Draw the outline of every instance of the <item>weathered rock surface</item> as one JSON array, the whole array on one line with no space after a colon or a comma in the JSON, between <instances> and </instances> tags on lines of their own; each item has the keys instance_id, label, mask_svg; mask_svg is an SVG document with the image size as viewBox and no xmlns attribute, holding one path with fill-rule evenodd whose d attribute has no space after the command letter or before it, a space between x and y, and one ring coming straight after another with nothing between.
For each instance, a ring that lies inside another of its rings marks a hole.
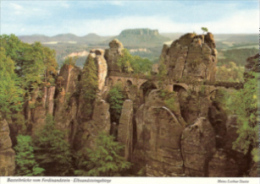
<instances>
[{"instance_id":1,"label":"weathered rock surface","mask_svg":"<svg viewBox=\"0 0 260 184\"><path fill-rule=\"evenodd\" d=\"M208 176L211 177L238 177L238 166L234 159L228 157L224 151L222 150L218 150L214 155L210 161L209 163L208 170Z\"/></svg>"},{"instance_id":2,"label":"weathered rock surface","mask_svg":"<svg viewBox=\"0 0 260 184\"><path fill-rule=\"evenodd\" d=\"M78 128L77 133L74 140L74 147L79 150L86 148L94 148L95 146L95 141L99 134L102 132L106 134L109 134L111 125L110 122L109 104L103 100L99 99L98 98L94 104L94 109L92 117L93 118L89 121L85 122L81 122L81 123Z\"/></svg>"},{"instance_id":3,"label":"weathered rock surface","mask_svg":"<svg viewBox=\"0 0 260 184\"><path fill-rule=\"evenodd\" d=\"M211 103L213 104L209 107L208 116L209 116L209 120L212 126L215 131L216 139L216 147L219 148L223 148L225 144L226 128L227 116L226 114L219 104Z\"/></svg>"},{"instance_id":4,"label":"weathered rock surface","mask_svg":"<svg viewBox=\"0 0 260 184\"><path fill-rule=\"evenodd\" d=\"M206 117L208 116L208 112L211 105L210 95L211 87L207 86L200 87L198 86L194 86L187 90L181 87L176 91L180 105L181 111L182 116L187 124L190 125L194 123L198 117L202 117L200 116Z\"/></svg>"},{"instance_id":5,"label":"weathered rock surface","mask_svg":"<svg viewBox=\"0 0 260 184\"><path fill-rule=\"evenodd\" d=\"M36 134L35 133L43 128L45 124L45 120L47 115L53 115L54 109L54 102L55 86L50 86L52 87L45 87L42 89L37 89L34 94L32 98L28 103L27 111L28 115L27 116L30 123L31 121L32 127L32 134ZM42 94L41 96L38 94Z\"/></svg>"},{"instance_id":6,"label":"weathered rock surface","mask_svg":"<svg viewBox=\"0 0 260 184\"><path fill-rule=\"evenodd\" d=\"M139 108L136 114L136 119L137 141L134 152L134 157L133 159L135 163L139 164L139 168L145 168L146 172L146 176L181 176L183 173L183 162L181 154L180 140L182 131L184 128L180 121L178 119L175 114L165 107L163 101L159 98L158 94L158 90L153 90L149 95L146 103Z\"/></svg>"},{"instance_id":7,"label":"weathered rock surface","mask_svg":"<svg viewBox=\"0 0 260 184\"><path fill-rule=\"evenodd\" d=\"M182 136L181 144L182 150L182 154L184 162L185 172L186 176L206 176L207 174L208 167L208 163L210 159L213 155L216 150L215 135L214 130L211 125L209 121L205 118L200 116L194 124L184 129Z\"/></svg>"},{"instance_id":8,"label":"weathered rock surface","mask_svg":"<svg viewBox=\"0 0 260 184\"><path fill-rule=\"evenodd\" d=\"M195 34L190 34L190 33L182 36L180 39L173 42L170 47L166 46L163 47L161 55L161 62L165 63L168 69L168 74L172 79L177 80L184 79L182 80L209 81L215 81L216 66L217 60L216 56L217 54L215 47L215 42L212 34L210 32L206 35L200 35L196 36Z\"/></svg>"},{"instance_id":9,"label":"weathered rock surface","mask_svg":"<svg viewBox=\"0 0 260 184\"><path fill-rule=\"evenodd\" d=\"M133 101L131 100L126 100L123 104L123 105L119 122L118 129L118 138L117 136L118 141L124 144L125 146L125 150L124 155L127 160L131 160L132 153L133 149Z\"/></svg>"},{"instance_id":10,"label":"weathered rock surface","mask_svg":"<svg viewBox=\"0 0 260 184\"><path fill-rule=\"evenodd\" d=\"M105 82L107 75L108 70L107 69L107 62L104 57L104 50L100 49L94 49L90 51L90 54L94 59L96 63L98 72L98 88L101 92L103 90L105 83Z\"/></svg>"},{"instance_id":11,"label":"weathered rock surface","mask_svg":"<svg viewBox=\"0 0 260 184\"><path fill-rule=\"evenodd\" d=\"M0 114L0 176L13 176L15 171L15 153L13 149L12 148L12 142L9 135L10 133L9 127L7 121L3 119L2 118Z\"/></svg>"},{"instance_id":12,"label":"weathered rock surface","mask_svg":"<svg viewBox=\"0 0 260 184\"><path fill-rule=\"evenodd\" d=\"M73 141L73 140L77 126L77 118L78 104L78 100L76 96L77 92L77 86L80 78L81 72L81 70L77 67L70 65L64 65L61 69L59 74L57 83L57 87L59 91L56 98L55 117L54 119L56 123L57 128L65 132L66 137L68 141Z\"/></svg>"},{"instance_id":13,"label":"weathered rock surface","mask_svg":"<svg viewBox=\"0 0 260 184\"><path fill-rule=\"evenodd\" d=\"M115 39L109 43L109 47L111 48L105 50L105 58L107 62L108 68L108 73L113 72L120 72L120 69L118 65L117 64L117 60L122 54L122 52L124 48L122 44L119 40Z\"/></svg>"},{"instance_id":14,"label":"weathered rock surface","mask_svg":"<svg viewBox=\"0 0 260 184\"><path fill-rule=\"evenodd\" d=\"M249 159L249 157L243 153L242 149L238 146L239 147L233 147L233 143L237 140L238 136L239 136L237 132L238 131L237 116L235 115L233 115L228 117L226 125L226 131L227 129L226 135L224 140L225 146L224 145L224 150L227 154L227 156L233 159L234 159L238 166L238 175L240 176L246 173L248 169L250 164Z\"/></svg>"}]
</instances>

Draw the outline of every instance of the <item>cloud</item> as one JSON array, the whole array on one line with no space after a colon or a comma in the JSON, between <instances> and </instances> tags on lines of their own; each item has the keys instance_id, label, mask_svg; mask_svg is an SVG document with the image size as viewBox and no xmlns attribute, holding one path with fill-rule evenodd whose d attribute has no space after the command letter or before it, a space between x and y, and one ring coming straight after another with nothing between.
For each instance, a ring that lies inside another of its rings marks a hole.
<instances>
[{"instance_id":1,"label":"cloud","mask_svg":"<svg viewBox=\"0 0 260 184\"><path fill-rule=\"evenodd\" d=\"M256 9L255 11L251 11L237 12L230 17L226 17L222 19L214 21L214 20L210 21L200 22L184 23L176 22L167 17L153 16L132 16L119 18L115 19L111 18L107 19L102 19L86 20L81 22L75 21L70 23L74 25L68 28L69 31L80 35L84 35L90 32L94 32L103 35L112 35L119 34L123 29L130 28L144 28L159 29L160 32L194 32L200 33L202 26L208 28L210 32L215 33L258 33L258 24L259 20L258 16L258 12ZM77 25L80 25L80 30Z\"/></svg>"},{"instance_id":2,"label":"cloud","mask_svg":"<svg viewBox=\"0 0 260 184\"><path fill-rule=\"evenodd\" d=\"M118 6L122 6L126 3L123 1L108 1L108 3L114 5Z\"/></svg>"},{"instance_id":3,"label":"cloud","mask_svg":"<svg viewBox=\"0 0 260 184\"><path fill-rule=\"evenodd\" d=\"M61 6L65 8L69 8L71 6L67 3L63 2L62 1Z\"/></svg>"},{"instance_id":4,"label":"cloud","mask_svg":"<svg viewBox=\"0 0 260 184\"><path fill-rule=\"evenodd\" d=\"M2 2L1 13L2 17L1 24L1 33L9 34L14 33L18 35L23 34L40 34L53 35L63 33L71 33L79 35L85 35L92 32L102 35L115 35L120 33L123 29L132 28L146 28L157 29L161 32L201 32L200 27L207 27L213 33L258 33L259 11L254 4L242 9L242 5L233 1L231 3L227 3L192 1L158 1L154 2L150 1L136 1L132 2L128 1L111 1L107 0L100 3L96 1L20 1ZM188 2L192 4L188 7Z\"/></svg>"},{"instance_id":5,"label":"cloud","mask_svg":"<svg viewBox=\"0 0 260 184\"><path fill-rule=\"evenodd\" d=\"M16 10L22 10L24 8L22 6L15 3L13 3L9 4Z\"/></svg>"}]
</instances>

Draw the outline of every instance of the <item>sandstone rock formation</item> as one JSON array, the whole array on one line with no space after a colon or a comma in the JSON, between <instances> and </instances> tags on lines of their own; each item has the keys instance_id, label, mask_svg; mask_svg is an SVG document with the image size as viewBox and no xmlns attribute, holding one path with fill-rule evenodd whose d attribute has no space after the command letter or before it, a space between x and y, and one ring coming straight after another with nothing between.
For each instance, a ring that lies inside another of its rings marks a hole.
<instances>
[{"instance_id":1,"label":"sandstone rock formation","mask_svg":"<svg viewBox=\"0 0 260 184\"><path fill-rule=\"evenodd\" d=\"M192 80L199 81L211 81L211 82L215 81L215 77L217 60L217 52L215 48L215 42L212 34L210 32L206 35L200 35L196 36L195 34L189 34L191 33L183 35L180 39L173 42L170 47L164 45L161 55L161 62L165 63L168 69L168 76L175 80L187 80L194 81Z\"/></svg>"},{"instance_id":2,"label":"sandstone rock formation","mask_svg":"<svg viewBox=\"0 0 260 184\"><path fill-rule=\"evenodd\" d=\"M53 115L54 111L54 102L55 86L52 86L48 87L44 87L41 89L37 89L35 90L31 100L28 102L27 109L27 120L31 123L32 127L32 134L33 134L42 129L44 126L46 122L45 121L47 115Z\"/></svg>"},{"instance_id":3,"label":"sandstone rock formation","mask_svg":"<svg viewBox=\"0 0 260 184\"><path fill-rule=\"evenodd\" d=\"M216 102L215 98L218 87L207 85L207 82L214 82L217 62L217 53L214 39L212 33L205 35L185 34L169 46L164 44L161 55L161 61L166 65L168 72L168 78L163 81L159 80L157 76L153 76L148 79L143 76L134 78L129 74L121 73L116 61L122 54L124 48L121 42L116 39L109 43L109 50L95 49L89 51L97 66L98 86L99 91L92 102L87 102L81 89L82 83L81 79L86 73L82 72L80 68L70 65L64 65L61 69L55 86L35 90L31 100L26 104L25 117L32 126L32 134L44 126L47 113L53 115L57 128L64 132L67 140L75 150L84 153L85 148L94 149L96 145L95 140L101 132L116 136L115 140L124 144L126 148L122 154L129 161L133 163L133 172L144 171L142 176L192 176L228 177L243 176L250 168L250 176L256 176L257 170L257 163L251 163L249 154L245 155L239 148L233 148L233 143L238 137L236 116L227 117L226 113L220 103ZM14 175L14 153L9 135L9 127L5 120L0 119L0 175ZM119 122L111 122L110 105L104 100L109 89L114 85L119 83L123 84L122 92L126 94L128 99L124 101ZM260 56L257 55L248 59L246 67L245 77L251 77L250 71L258 71L255 61ZM172 94L170 104L166 103L162 93L167 90ZM138 34L157 35L158 31L148 32L142 31L132 32ZM158 65L153 72L158 74Z\"/></svg>"},{"instance_id":4,"label":"sandstone rock formation","mask_svg":"<svg viewBox=\"0 0 260 184\"><path fill-rule=\"evenodd\" d=\"M208 114L209 110L212 105L212 100L210 99L211 95L211 91L215 88L213 88L209 86L200 86L190 85L190 88L187 90L182 87L175 85L177 87L174 89L177 93L178 99L180 104L181 114L185 121L188 125L193 124L196 120L197 118L201 116L208 117Z\"/></svg>"},{"instance_id":5,"label":"sandstone rock formation","mask_svg":"<svg viewBox=\"0 0 260 184\"><path fill-rule=\"evenodd\" d=\"M104 87L105 83L105 78L106 80L108 70L107 69L107 63L104 57L104 50L100 49L92 49L90 52L90 54L94 59L96 63L98 72L98 88L101 92Z\"/></svg>"},{"instance_id":6,"label":"sandstone rock formation","mask_svg":"<svg viewBox=\"0 0 260 184\"><path fill-rule=\"evenodd\" d=\"M181 144L183 160L184 160L185 174L188 176L207 176L208 167L208 163L210 159L213 155L216 150L215 135L214 130L211 125L209 121L204 117L201 117L197 119L197 120L194 124L184 129L182 136Z\"/></svg>"},{"instance_id":7,"label":"sandstone rock formation","mask_svg":"<svg viewBox=\"0 0 260 184\"><path fill-rule=\"evenodd\" d=\"M81 122L78 127L77 134L75 137L74 143L74 147L78 150L83 150L86 148L94 148L95 146L95 141L99 134L102 133L109 134L111 125L110 121L109 104L103 100L99 99L98 98L94 104L94 109L92 119L86 122Z\"/></svg>"},{"instance_id":8,"label":"sandstone rock formation","mask_svg":"<svg viewBox=\"0 0 260 184\"><path fill-rule=\"evenodd\" d=\"M238 166L234 159L230 158L228 158L227 154L222 150L218 150L214 155L210 161L209 163L208 170L208 176L211 177L238 177Z\"/></svg>"},{"instance_id":9,"label":"sandstone rock formation","mask_svg":"<svg viewBox=\"0 0 260 184\"><path fill-rule=\"evenodd\" d=\"M119 40L115 39L109 43L109 47L111 48L105 50L105 58L107 62L108 68L108 73L115 72L120 72L120 69L117 64L117 60L122 54L122 52L124 48L122 44Z\"/></svg>"},{"instance_id":10,"label":"sandstone rock formation","mask_svg":"<svg viewBox=\"0 0 260 184\"><path fill-rule=\"evenodd\" d=\"M225 112L222 107L218 104L213 102L209 108L208 112L209 120L215 132L216 138L216 147L219 148L223 148L225 144L225 140L227 129L226 131L227 116Z\"/></svg>"},{"instance_id":11,"label":"sandstone rock formation","mask_svg":"<svg viewBox=\"0 0 260 184\"><path fill-rule=\"evenodd\" d=\"M126 100L123 104L122 110L119 122L118 129L118 141L124 144L125 146L125 150L124 155L127 160L131 160L132 153L133 147L133 101L131 100Z\"/></svg>"},{"instance_id":12,"label":"sandstone rock formation","mask_svg":"<svg viewBox=\"0 0 260 184\"><path fill-rule=\"evenodd\" d=\"M67 140L72 141L74 137L77 125L78 100L76 96L78 84L79 78L80 80L81 71L79 68L71 65L64 65L61 69L58 77L57 86L58 93L56 97L56 106L55 108L54 119L56 123L57 128L65 132L67 139Z\"/></svg>"},{"instance_id":13,"label":"sandstone rock formation","mask_svg":"<svg viewBox=\"0 0 260 184\"><path fill-rule=\"evenodd\" d=\"M3 120L0 113L0 176L13 176L15 171L15 153L13 149L12 148L12 142L9 135L10 133L9 127L7 122L4 118Z\"/></svg>"},{"instance_id":14,"label":"sandstone rock formation","mask_svg":"<svg viewBox=\"0 0 260 184\"><path fill-rule=\"evenodd\" d=\"M176 117L169 109L165 107L163 102L158 95L158 90L153 90L149 95L146 103L139 108L136 114L136 121L137 141L134 152L134 161L139 163L139 168L145 167L146 172L146 176L181 176L183 173L183 162L181 154L181 149L180 145L181 133L184 127L181 123Z\"/></svg>"}]
</instances>

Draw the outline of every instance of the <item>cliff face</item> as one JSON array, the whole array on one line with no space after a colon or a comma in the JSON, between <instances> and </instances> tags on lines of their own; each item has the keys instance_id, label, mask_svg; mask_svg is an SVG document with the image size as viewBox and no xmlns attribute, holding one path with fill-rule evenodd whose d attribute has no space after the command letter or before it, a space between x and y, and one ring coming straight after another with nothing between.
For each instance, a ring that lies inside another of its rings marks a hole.
<instances>
[{"instance_id":1,"label":"cliff face","mask_svg":"<svg viewBox=\"0 0 260 184\"><path fill-rule=\"evenodd\" d=\"M149 95L145 103L137 110L136 115L136 126L137 142L134 148L134 152L133 159L136 164L141 170L141 168L145 169L146 176L183 176L183 161L181 153L181 146L180 144L181 136L184 126L178 118L175 113L171 112L168 108L164 106L164 103L158 94L158 90L153 90Z\"/></svg>"},{"instance_id":2,"label":"cliff face","mask_svg":"<svg viewBox=\"0 0 260 184\"><path fill-rule=\"evenodd\" d=\"M0 176L13 176L15 171L15 153L13 149L12 148L12 142L10 136L10 132L8 124L6 120L4 118L3 120L0 113Z\"/></svg>"},{"instance_id":3,"label":"cliff face","mask_svg":"<svg viewBox=\"0 0 260 184\"><path fill-rule=\"evenodd\" d=\"M31 100L27 102L26 107L26 116L28 121L31 125L32 129L31 128L31 133L33 134L40 130L44 127L45 123L46 116L49 114L49 115L53 115L54 111L54 102L55 86L51 86L49 87L45 87L42 89L36 89L33 94Z\"/></svg>"},{"instance_id":4,"label":"cliff face","mask_svg":"<svg viewBox=\"0 0 260 184\"><path fill-rule=\"evenodd\" d=\"M72 141L74 137L77 126L77 122L78 100L77 95L78 87L78 83L80 79L81 71L80 69L71 65L64 65L61 69L58 78L59 80L57 81L56 104L54 114L54 119L56 123L56 127L65 132L67 140Z\"/></svg>"}]
</instances>

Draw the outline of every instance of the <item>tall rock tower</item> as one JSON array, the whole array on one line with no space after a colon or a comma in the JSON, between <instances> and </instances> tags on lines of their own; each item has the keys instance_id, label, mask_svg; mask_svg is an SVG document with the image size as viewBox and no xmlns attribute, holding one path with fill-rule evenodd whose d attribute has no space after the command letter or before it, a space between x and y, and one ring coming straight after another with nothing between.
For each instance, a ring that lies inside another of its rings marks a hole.
<instances>
[{"instance_id":1,"label":"tall rock tower","mask_svg":"<svg viewBox=\"0 0 260 184\"><path fill-rule=\"evenodd\" d=\"M181 79L185 80L206 81L214 82L215 78L217 59L217 52L213 35L210 32L205 35L198 35L191 33L189 33L182 36L177 40L173 42L170 46L164 45L161 53L160 62L166 65L166 67L168 70L168 76L174 80L181 80Z\"/></svg>"}]
</instances>

